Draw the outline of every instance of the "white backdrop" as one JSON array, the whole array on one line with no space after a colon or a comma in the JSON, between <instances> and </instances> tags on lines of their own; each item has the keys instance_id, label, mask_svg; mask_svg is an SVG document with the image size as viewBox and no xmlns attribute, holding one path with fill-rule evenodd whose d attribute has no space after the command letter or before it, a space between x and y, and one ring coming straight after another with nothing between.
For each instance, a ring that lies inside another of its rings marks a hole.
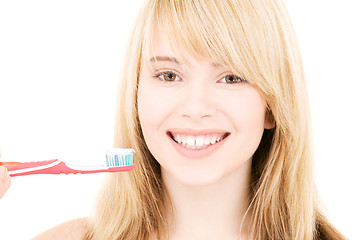
<instances>
[{"instance_id":1,"label":"white backdrop","mask_svg":"<svg viewBox=\"0 0 362 240\"><path fill-rule=\"evenodd\" d=\"M116 90L120 67L127 38L141 0L125 1L108 0L104 1L67 0L61 1L32 0L1 0L0 5L0 146L4 160L39 160L57 158L81 164L103 161L103 153L112 146L113 126ZM361 128L362 78L360 72L362 65L361 7L357 1L349 0L340 1L322 0L286 0L299 38L309 84L315 145L317 185L332 222L350 239L360 239L360 218L362 214L360 189L362 182L361 165L362 132ZM103 174L75 176L33 176L13 178L12 186L0 203L0 239L27 239L53 226L70 219L88 215L98 188L103 178Z\"/></svg>"}]
</instances>

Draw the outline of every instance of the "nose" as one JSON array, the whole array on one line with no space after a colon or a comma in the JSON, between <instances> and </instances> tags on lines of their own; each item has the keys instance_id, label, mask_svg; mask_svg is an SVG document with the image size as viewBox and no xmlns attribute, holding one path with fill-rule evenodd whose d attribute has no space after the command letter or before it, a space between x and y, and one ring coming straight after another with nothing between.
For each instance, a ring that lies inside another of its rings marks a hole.
<instances>
[{"instance_id":1,"label":"nose","mask_svg":"<svg viewBox=\"0 0 362 240\"><path fill-rule=\"evenodd\" d=\"M189 84L184 90L179 109L179 114L185 117L197 120L214 116L216 112L216 107L213 98L211 88L199 82L194 82Z\"/></svg>"}]
</instances>

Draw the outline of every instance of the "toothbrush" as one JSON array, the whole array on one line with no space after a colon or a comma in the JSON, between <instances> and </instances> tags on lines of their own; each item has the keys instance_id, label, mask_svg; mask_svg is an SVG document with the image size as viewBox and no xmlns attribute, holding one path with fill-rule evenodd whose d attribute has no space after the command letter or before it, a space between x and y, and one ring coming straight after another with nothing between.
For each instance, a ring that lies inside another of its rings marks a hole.
<instances>
[{"instance_id":1,"label":"toothbrush","mask_svg":"<svg viewBox=\"0 0 362 240\"><path fill-rule=\"evenodd\" d=\"M105 164L101 165L78 165L67 163L57 159L44 161L30 162L0 162L0 166L4 166L8 168L8 172L11 177L39 174L83 174L105 172L114 172L129 171L134 169L133 158L134 149L119 148L115 148L106 152L106 159Z\"/></svg>"}]
</instances>

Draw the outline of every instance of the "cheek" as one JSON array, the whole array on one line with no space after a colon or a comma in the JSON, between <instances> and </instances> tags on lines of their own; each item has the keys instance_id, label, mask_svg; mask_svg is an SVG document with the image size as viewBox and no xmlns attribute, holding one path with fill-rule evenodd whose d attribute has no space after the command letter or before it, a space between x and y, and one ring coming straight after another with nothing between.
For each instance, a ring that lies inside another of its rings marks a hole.
<instances>
[{"instance_id":1,"label":"cheek","mask_svg":"<svg viewBox=\"0 0 362 240\"><path fill-rule=\"evenodd\" d=\"M155 139L155 133L160 131L163 123L168 117L172 112L173 109L175 109L174 105L175 105L172 101L172 97L168 96L167 92L163 92L158 88L149 83L149 79L143 81L140 79L137 96L139 120L140 120L141 126L145 139L150 141Z\"/></svg>"},{"instance_id":2,"label":"cheek","mask_svg":"<svg viewBox=\"0 0 362 240\"><path fill-rule=\"evenodd\" d=\"M157 139L154 138L155 134L153 132L158 123L158 119L159 113L158 114L159 109L157 99L153 95L148 89L141 79L138 88L137 97L137 101L138 115L142 131L143 137L149 149L153 142L157 142Z\"/></svg>"},{"instance_id":3,"label":"cheek","mask_svg":"<svg viewBox=\"0 0 362 240\"><path fill-rule=\"evenodd\" d=\"M254 129L264 129L265 114L266 108L266 104L263 98L255 88L250 88L241 94L237 95L232 98L223 98L224 100L222 104L225 110L230 117L235 127L240 130L246 131Z\"/></svg>"},{"instance_id":4,"label":"cheek","mask_svg":"<svg viewBox=\"0 0 362 240\"><path fill-rule=\"evenodd\" d=\"M154 94L149 90L140 88L138 94L138 109L139 117L141 124L146 126L149 125L157 125L164 116L166 113L166 107L162 100L163 99L155 94Z\"/></svg>"},{"instance_id":5,"label":"cheek","mask_svg":"<svg viewBox=\"0 0 362 240\"><path fill-rule=\"evenodd\" d=\"M229 107L225 108L229 117L232 122L233 127L235 131L235 144L236 148L235 148L238 153L243 155L243 159L249 158L253 155L260 143L264 130L265 115L266 105L264 100L262 96L255 89L251 89L246 91L241 95L237 98L235 98L233 104L224 104ZM240 148L242 150L240 153Z\"/></svg>"},{"instance_id":6,"label":"cheek","mask_svg":"<svg viewBox=\"0 0 362 240\"><path fill-rule=\"evenodd\" d=\"M152 116L157 116L156 112L157 110L158 109L153 107L157 104L151 96L149 91L146 91L146 86L145 88L144 84L140 83L139 86L137 94L137 99L139 119L142 127L150 121L146 121L156 119Z\"/></svg>"},{"instance_id":7,"label":"cheek","mask_svg":"<svg viewBox=\"0 0 362 240\"><path fill-rule=\"evenodd\" d=\"M138 106L138 110L140 121L142 126L147 125L152 125L152 122L157 122L158 117L159 117L162 110L162 106L160 106L161 100L157 95L157 94L153 89L151 85L141 78L139 83L137 97Z\"/></svg>"},{"instance_id":8,"label":"cheek","mask_svg":"<svg viewBox=\"0 0 362 240\"><path fill-rule=\"evenodd\" d=\"M138 111L141 127L145 138L150 134L148 134L150 127L157 124L157 116L159 116L160 115L156 112L161 108L157 107L156 107L158 103L156 98L154 98L151 92L147 90L147 86L145 84L144 85L142 80L140 80L137 96Z\"/></svg>"},{"instance_id":9,"label":"cheek","mask_svg":"<svg viewBox=\"0 0 362 240\"><path fill-rule=\"evenodd\" d=\"M144 139L149 150L158 162L162 165L164 164L163 160L170 148L163 147L168 144L168 138L166 132L164 128L162 128L164 123L168 118L172 111L174 105L169 98L168 94L159 90L160 89L149 84L148 81L143 82L140 80L137 96L138 111L141 128Z\"/></svg>"}]
</instances>

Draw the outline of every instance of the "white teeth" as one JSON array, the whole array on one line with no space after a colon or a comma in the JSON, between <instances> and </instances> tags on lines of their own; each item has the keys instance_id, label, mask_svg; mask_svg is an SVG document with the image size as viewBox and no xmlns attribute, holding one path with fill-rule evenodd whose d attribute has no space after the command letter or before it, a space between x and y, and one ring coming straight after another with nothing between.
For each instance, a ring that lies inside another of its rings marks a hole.
<instances>
[{"instance_id":1,"label":"white teeth","mask_svg":"<svg viewBox=\"0 0 362 240\"><path fill-rule=\"evenodd\" d=\"M181 143L186 144L186 137L184 136L179 136L179 139L181 139L177 142Z\"/></svg>"},{"instance_id":2,"label":"white teeth","mask_svg":"<svg viewBox=\"0 0 362 240\"><path fill-rule=\"evenodd\" d=\"M218 135L219 136L213 135L215 136L206 135L200 136L182 135L172 134L174 140L178 143L187 148L192 149L199 149L207 147L216 143L222 140L223 138L222 136Z\"/></svg>"},{"instance_id":3,"label":"white teeth","mask_svg":"<svg viewBox=\"0 0 362 240\"><path fill-rule=\"evenodd\" d=\"M179 135L175 135L177 136L174 136L174 139L178 142L180 143L181 141L182 143L181 138Z\"/></svg>"},{"instance_id":4,"label":"white teeth","mask_svg":"<svg viewBox=\"0 0 362 240\"><path fill-rule=\"evenodd\" d=\"M215 144L217 139L217 137L215 136L211 138L210 142L211 144Z\"/></svg>"},{"instance_id":5,"label":"white teeth","mask_svg":"<svg viewBox=\"0 0 362 240\"><path fill-rule=\"evenodd\" d=\"M196 147L199 148L200 148L204 145L205 145L204 141L205 143L205 138L204 138L200 136L199 136L197 137L196 138Z\"/></svg>"},{"instance_id":6,"label":"white teeth","mask_svg":"<svg viewBox=\"0 0 362 240\"><path fill-rule=\"evenodd\" d=\"M187 136L187 140L186 143L188 146L192 146L195 145L195 138L192 136Z\"/></svg>"},{"instance_id":7,"label":"white teeth","mask_svg":"<svg viewBox=\"0 0 362 240\"><path fill-rule=\"evenodd\" d=\"M205 146L206 145L210 145L211 141L211 139L209 138L205 138L204 141Z\"/></svg>"}]
</instances>

